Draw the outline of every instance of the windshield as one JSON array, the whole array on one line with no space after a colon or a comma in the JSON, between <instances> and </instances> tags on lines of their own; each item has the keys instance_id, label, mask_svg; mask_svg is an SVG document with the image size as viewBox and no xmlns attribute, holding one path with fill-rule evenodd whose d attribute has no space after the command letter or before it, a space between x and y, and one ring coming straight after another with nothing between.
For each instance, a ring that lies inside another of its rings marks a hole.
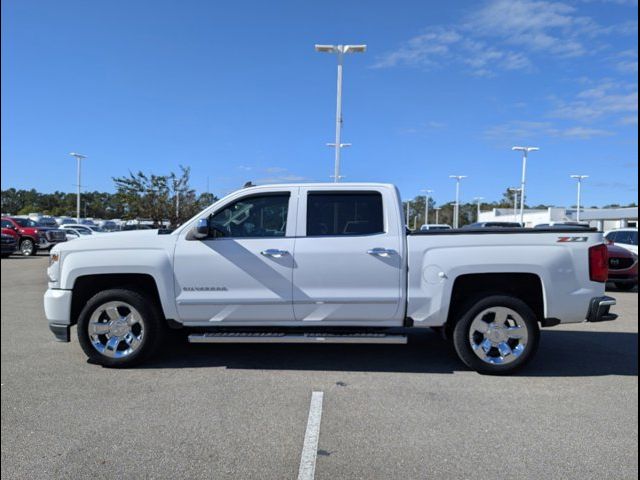
<instances>
[{"instance_id":1,"label":"windshield","mask_svg":"<svg viewBox=\"0 0 640 480\"><path fill-rule=\"evenodd\" d=\"M58 226L56 221L52 218L44 218L39 221L39 225L49 227L56 227Z\"/></svg>"},{"instance_id":2,"label":"windshield","mask_svg":"<svg viewBox=\"0 0 640 480\"><path fill-rule=\"evenodd\" d=\"M38 224L34 221L30 219L20 218L13 218L13 221L22 227L38 227Z\"/></svg>"}]
</instances>

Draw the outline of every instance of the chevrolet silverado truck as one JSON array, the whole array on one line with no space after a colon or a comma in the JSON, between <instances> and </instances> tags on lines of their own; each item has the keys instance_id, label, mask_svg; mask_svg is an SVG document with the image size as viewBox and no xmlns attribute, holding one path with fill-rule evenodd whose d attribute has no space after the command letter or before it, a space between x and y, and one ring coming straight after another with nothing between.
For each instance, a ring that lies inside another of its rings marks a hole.
<instances>
[{"instance_id":1,"label":"chevrolet silverado truck","mask_svg":"<svg viewBox=\"0 0 640 480\"><path fill-rule=\"evenodd\" d=\"M71 325L77 325L78 342L91 361L109 367L131 366L162 350L163 338L175 329L187 329L189 343L363 343L406 344L412 329L434 328L452 341L463 364L482 373L503 374L515 371L531 359L539 343L540 329L561 323L598 322L617 318L609 309L617 302L604 294L608 271L607 249L601 232L522 229L439 230L410 233L405 228L399 191L391 184L338 184L263 185L241 189L216 202L174 231L146 230L83 238L55 246L50 254L49 287L43 298L50 329L58 340L69 342Z\"/></svg>"}]
</instances>

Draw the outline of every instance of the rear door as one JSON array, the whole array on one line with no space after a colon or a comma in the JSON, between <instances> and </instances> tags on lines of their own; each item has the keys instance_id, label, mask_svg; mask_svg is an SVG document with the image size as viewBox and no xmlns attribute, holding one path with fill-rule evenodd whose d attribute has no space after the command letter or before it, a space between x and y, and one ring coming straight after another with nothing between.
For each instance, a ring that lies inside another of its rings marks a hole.
<instances>
[{"instance_id":1,"label":"rear door","mask_svg":"<svg viewBox=\"0 0 640 480\"><path fill-rule=\"evenodd\" d=\"M368 325L377 324L381 326L398 325L402 323L405 309L401 308L404 270L403 246L404 238L397 219L391 218L384 206L397 204L397 200L390 189L363 187L347 191L330 187L301 187L297 236L294 255L295 265L293 273L293 294L294 314L297 321L307 323L317 322L326 325Z\"/></svg>"}]
</instances>

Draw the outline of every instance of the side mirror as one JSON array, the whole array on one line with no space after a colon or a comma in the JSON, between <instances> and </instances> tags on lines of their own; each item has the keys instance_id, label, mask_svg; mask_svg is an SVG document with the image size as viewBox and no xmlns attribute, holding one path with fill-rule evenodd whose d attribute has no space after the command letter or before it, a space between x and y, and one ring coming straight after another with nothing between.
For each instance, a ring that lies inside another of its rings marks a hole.
<instances>
[{"instance_id":1,"label":"side mirror","mask_svg":"<svg viewBox=\"0 0 640 480\"><path fill-rule=\"evenodd\" d=\"M186 237L187 240L201 240L207 238L211 238L215 239L227 236L224 232L216 228L209 225L209 221L206 217L202 219L199 219L195 227L192 228L188 233Z\"/></svg>"},{"instance_id":2,"label":"side mirror","mask_svg":"<svg viewBox=\"0 0 640 480\"><path fill-rule=\"evenodd\" d=\"M197 224L194 229L194 233L196 238L205 238L210 235L209 234L209 226L208 219L204 218L198 220Z\"/></svg>"},{"instance_id":3,"label":"side mirror","mask_svg":"<svg viewBox=\"0 0 640 480\"><path fill-rule=\"evenodd\" d=\"M200 240L209 237L209 226L207 217L202 219L199 219L195 227L192 228L188 233L186 239L189 240Z\"/></svg>"}]
</instances>

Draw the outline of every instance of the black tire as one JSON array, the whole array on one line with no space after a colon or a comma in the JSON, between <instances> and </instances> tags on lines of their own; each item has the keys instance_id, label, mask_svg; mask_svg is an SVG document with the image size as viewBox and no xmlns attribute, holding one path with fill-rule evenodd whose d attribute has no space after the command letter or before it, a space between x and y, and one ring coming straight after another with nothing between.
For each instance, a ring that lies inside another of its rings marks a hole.
<instances>
[{"instance_id":1,"label":"black tire","mask_svg":"<svg viewBox=\"0 0 640 480\"><path fill-rule=\"evenodd\" d=\"M636 285L631 283L614 283L615 287L619 290L624 291L629 291L636 287Z\"/></svg>"},{"instance_id":2,"label":"black tire","mask_svg":"<svg viewBox=\"0 0 640 480\"><path fill-rule=\"evenodd\" d=\"M529 306L521 300L515 297L507 295L493 295L470 302L463 310L462 315L454 326L453 333L453 343L457 354L464 364L470 368L482 374L499 375L511 374L526 365L536 353L539 344L540 330L536 316ZM469 340L471 325L475 318L484 311L494 307L505 307L514 311L520 315L527 330L528 340L521 354L510 363L502 364L493 364L482 360L474 351Z\"/></svg>"},{"instance_id":3,"label":"black tire","mask_svg":"<svg viewBox=\"0 0 640 480\"><path fill-rule=\"evenodd\" d=\"M124 368L137 365L159 351L166 337L167 325L163 315L155 301L144 294L131 289L111 289L96 294L87 302L80 314L77 326L78 340L89 361L106 367L117 368ZM109 357L101 353L93 346L89 333L89 322L93 313L104 304L115 301L127 303L139 312L144 331L139 347L128 356L120 358Z\"/></svg>"},{"instance_id":4,"label":"black tire","mask_svg":"<svg viewBox=\"0 0 640 480\"><path fill-rule=\"evenodd\" d=\"M20 242L19 247L19 251L22 256L33 256L37 254L37 248L36 244L34 240L30 238L23 238Z\"/></svg>"}]
</instances>

